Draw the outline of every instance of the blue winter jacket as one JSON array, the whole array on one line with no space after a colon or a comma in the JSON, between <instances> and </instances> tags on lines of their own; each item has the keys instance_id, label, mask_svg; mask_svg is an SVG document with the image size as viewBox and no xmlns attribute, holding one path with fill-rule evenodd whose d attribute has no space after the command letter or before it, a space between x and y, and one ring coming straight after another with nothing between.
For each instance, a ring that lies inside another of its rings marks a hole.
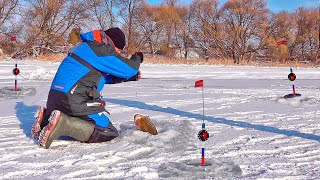
<instances>
[{"instance_id":1,"label":"blue winter jacket","mask_svg":"<svg viewBox=\"0 0 320 180\"><path fill-rule=\"evenodd\" d=\"M100 92L103 88L104 84L117 83L134 79L137 76L141 61L139 56L134 54L130 59L125 58L115 51L114 45L110 38L106 36L103 31L97 30L81 34L82 43L80 43L70 50L67 57L62 62L59 67L52 83L48 97L46 114L50 114L54 110L58 110L70 116L85 117L91 114L97 113L105 111L104 106L94 105L101 102Z\"/></svg>"}]
</instances>

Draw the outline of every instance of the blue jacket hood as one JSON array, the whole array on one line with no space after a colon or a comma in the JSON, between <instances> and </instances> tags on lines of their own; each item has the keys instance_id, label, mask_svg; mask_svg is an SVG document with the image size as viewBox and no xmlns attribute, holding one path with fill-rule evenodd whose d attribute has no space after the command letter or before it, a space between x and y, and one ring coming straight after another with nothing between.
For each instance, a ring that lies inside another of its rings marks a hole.
<instances>
[{"instance_id":1,"label":"blue jacket hood","mask_svg":"<svg viewBox=\"0 0 320 180\"><path fill-rule=\"evenodd\" d=\"M100 31L98 30L92 30L94 31L90 31L85 33L80 34L80 39L81 37L82 42L94 41L98 41L96 42L101 43L101 38Z\"/></svg>"}]
</instances>

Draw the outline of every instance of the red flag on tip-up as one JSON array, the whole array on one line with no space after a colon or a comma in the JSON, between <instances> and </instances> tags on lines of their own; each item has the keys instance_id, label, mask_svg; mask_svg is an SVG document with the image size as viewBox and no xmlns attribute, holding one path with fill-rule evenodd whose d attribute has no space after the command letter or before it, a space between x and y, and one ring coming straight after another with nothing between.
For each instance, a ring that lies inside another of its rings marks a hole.
<instances>
[{"instance_id":1,"label":"red flag on tip-up","mask_svg":"<svg viewBox=\"0 0 320 180\"><path fill-rule=\"evenodd\" d=\"M16 42L16 36L11 36L10 40L12 41L10 42Z\"/></svg>"},{"instance_id":2,"label":"red flag on tip-up","mask_svg":"<svg viewBox=\"0 0 320 180\"><path fill-rule=\"evenodd\" d=\"M204 86L203 81L204 80L199 80L195 81L195 88L199 87L203 87Z\"/></svg>"},{"instance_id":3,"label":"red flag on tip-up","mask_svg":"<svg viewBox=\"0 0 320 180\"><path fill-rule=\"evenodd\" d=\"M285 40L279 40L281 41L277 42L277 45L282 45L282 44L286 45L287 43L287 41Z\"/></svg>"}]
</instances>

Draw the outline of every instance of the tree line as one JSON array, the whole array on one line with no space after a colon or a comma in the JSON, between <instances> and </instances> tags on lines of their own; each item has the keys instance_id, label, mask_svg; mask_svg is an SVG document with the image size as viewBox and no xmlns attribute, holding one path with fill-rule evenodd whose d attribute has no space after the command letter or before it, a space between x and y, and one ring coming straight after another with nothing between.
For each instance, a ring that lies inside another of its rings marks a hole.
<instances>
[{"instance_id":1,"label":"tree line","mask_svg":"<svg viewBox=\"0 0 320 180\"><path fill-rule=\"evenodd\" d=\"M3 50L14 55L20 54L39 55L49 53L56 53L66 51L71 44L79 43L79 33L95 29L106 29L116 26L121 27L127 35L127 45L126 50L128 54L138 50L152 55L157 54L173 58L178 51L186 58L192 52L196 52L202 58L216 58L224 60L232 59L237 64L252 61L271 61L285 63L292 61L300 61L320 64L320 7L306 8L301 7L294 12L281 11L276 13L267 9L266 0L230 0L221 6L219 0L194 0L189 4L184 4L176 0L163 0L157 5L150 5L144 0L3 0L0 4L0 33L9 36L17 36L17 42L10 42L1 40L0 45Z\"/></svg>"}]
</instances>

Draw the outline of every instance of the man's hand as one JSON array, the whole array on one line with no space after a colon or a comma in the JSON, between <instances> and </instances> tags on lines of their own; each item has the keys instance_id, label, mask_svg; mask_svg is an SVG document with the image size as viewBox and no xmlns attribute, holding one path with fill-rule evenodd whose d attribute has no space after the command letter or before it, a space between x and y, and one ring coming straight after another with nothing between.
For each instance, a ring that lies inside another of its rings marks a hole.
<instances>
[{"instance_id":1,"label":"man's hand","mask_svg":"<svg viewBox=\"0 0 320 180\"><path fill-rule=\"evenodd\" d=\"M140 57L141 62L142 64L143 60L144 57L142 52L136 52L134 53Z\"/></svg>"}]
</instances>

